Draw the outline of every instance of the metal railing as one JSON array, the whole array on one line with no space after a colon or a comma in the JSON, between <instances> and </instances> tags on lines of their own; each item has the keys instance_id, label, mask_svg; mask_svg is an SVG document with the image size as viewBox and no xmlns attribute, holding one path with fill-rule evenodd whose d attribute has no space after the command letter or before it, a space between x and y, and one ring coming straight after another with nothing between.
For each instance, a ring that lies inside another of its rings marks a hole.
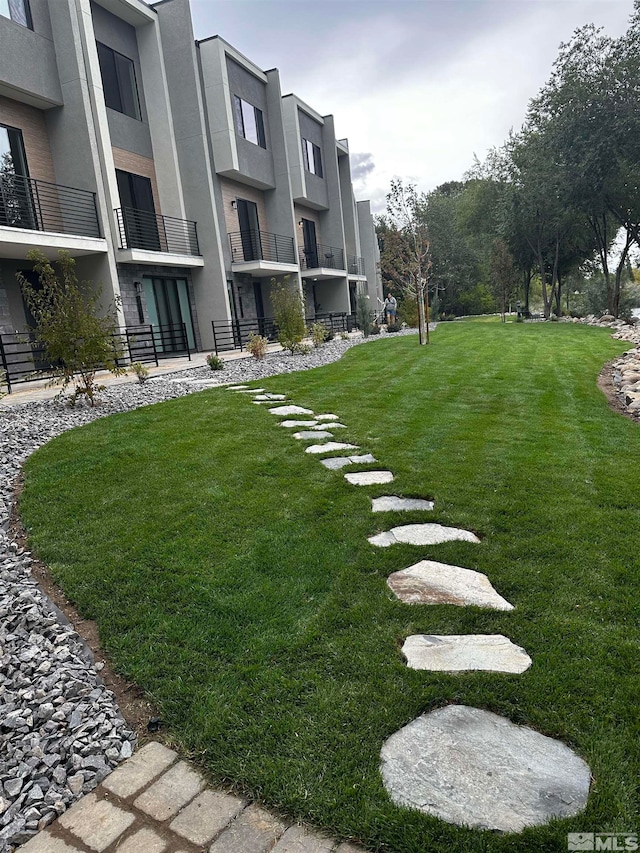
<instances>
[{"instance_id":1,"label":"metal railing","mask_svg":"<svg viewBox=\"0 0 640 853\"><path fill-rule=\"evenodd\" d=\"M278 329L274 318L258 317L225 321L212 321L212 327L215 352L236 349L244 350L251 334L260 335L272 342L278 341ZM323 313L304 319L307 327L312 323L321 322L334 334L344 331L350 331L349 324L349 316L344 312L337 312L333 313Z\"/></svg>"},{"instance_id":2,"label":"metal railing","mask_svg":"<svg viewBox=\"0 0 640 853\"><path fill-rule=\"evenodd\" d=\"M14 174L0 173L0 226L18 228L43 232L51 232L98 238L102 236L96 205L95 193L88 191L29 178Z\"/></svg>"},{"instance_id":3,"label":"metal railing","mask_svg":"<svg viewBox=\"0 0 640 853\"><path fill-rule=\"evenodd\" d=\"M132 362L151 363L158 365L160 360L186 356L191 360L186 325L182 323L157 326L146 324L120 329L112 336L114 355L119 366L124 366ZM54 374L56 366L45 359L44 350L41 344L37 343L33 331L0 334L0 369L4 370L7 389L10 393L13 385L51 378ZM96 369L100 369L103 365L96 365Z\"/></svg>"},{"instance_id":4,"label":"metal railing","mask_svg":"<svg viewBox=\"0 0 640 853\"><path fill-rule=\"evenodd\" d=\"M316 245L305 247L299 246L300 265L302 269L313 269L322 267L339 270L345 270L343 249L317 243Z\"/></svg>"},{"instance_id":5,"label":"metal railing","mask_svg":"<svg viewBox=\"0 0 640 853\"><path fill-rule=\"evenodd\" d=\"M249 229L228 234L232 259L232 263L242 263L250 261L262 260L272 262L291 264L297 264L293 238L253 229Z\"/></svg>"},{"instance_id":6,"label":"metal railing","mask_svg":"<svg viewBox=\"0 0 640 853\"><path fill-rule=\"evenodd\" d=\"M119 233L120 249L141 249L145 250L195 256L200 256L196 222L161 215L146 211L129 208L115 209Z\"/></svg>"},{"instance_id":7,"label":"metal railing","mask_svg":"<svg viewBox=\"0 0 640 853\"><path fill-rule=\"evenodd\" d=\"M353 275L358 275L365 276L365 263L364 258L356 256L348 256L348 272Z\"/></svg>"}]
</instances>

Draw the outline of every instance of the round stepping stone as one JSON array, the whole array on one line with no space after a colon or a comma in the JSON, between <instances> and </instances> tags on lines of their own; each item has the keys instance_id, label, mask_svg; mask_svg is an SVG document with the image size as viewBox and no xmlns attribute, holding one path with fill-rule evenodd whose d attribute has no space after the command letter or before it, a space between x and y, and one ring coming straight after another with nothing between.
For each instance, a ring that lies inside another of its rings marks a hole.
<instances>
[{"instance_id":1,"label":"round stepping stone","mask_svg":"<svg viewBox=\"0 0 640 853\"><path fill-rule=\"evenodd\" d=\"M279 416L287 417L291 415L308 415L312 416L314 415L313 411L296 405L289 405L287 406L281 406L269 409L268 411L272 414Z\"/></svg>"},{"instance_id":2,"label":"round stepping stone","mask_svg":"<svg viewBox=\"0 0 640 853\"><path fill-rule=\"evenodd\" d=\"M588 765L563 743L489 712L461 705L451 705L417 718L389 738L381 749L381 773L385 787L396 805L417 809L456 825L505 832L521 832L525 827L543 824L556 817L568 817L578 814L586 806L591 776Z\"/></svg>"},{"instance_id":3,"label":"round stepping stone","mask_svg":"<svg viewBox=\"0 0 640 853\"><path fill-rule=\"evenodd\" d=\"M302 427L306 427L310 428L318 426L317 421L315 420L287 420L280 422L279 426L287 428Z\"/></svg>"},{"instance_id":4,"label":"round stepping stone","mask_svg":"<svg viewBox=\"0 0 640 853\"><path fill-rule=\"evenodd\" d=\"M331 429L347 429L346 425L338 422L324 422L310 428L320 430L326 429L328 427Z\"/></svg>"},{"instance_id":5,"label":"round stepping stone","mask_svg":"<svg viewBox=\"0 0 640 853\"><path fill-rule=\"evenodd\" d=\"M447 636L425 635L412 635L407 638L402 648L402 654L406 657L408 667L417 670L456 672L460 671L479 670L520 674L531 666L532 661L523 648L514 644L507 638L501 635L451 635Z\"/></svg>"},{"instance_id":6,"label":"round stepping stone","mask_svg":"<svg viewBox=\"0 0 640 853\"><path fill-rule=\"evenodd\" d=\"M258 394L254 399L261 402L266 401L281 401L286 400L286 395L282 394L277 394L268 393L264 394Z\"/></svg>"},{"instance_id":7,"label":"round stepping stone","mask_svg":"<svg viewBox=\"0 0 640 853\"><path fill-rule=\"evenodd\" d=\"M332 452L344 450L350 450L359 449L357 445L339 442L325 442L327 443L308 446L305 450L306 453L317 454L328 452Z\"/></svg>"},{"instance_id":8,"label":"round stepping stone","mask_svg":"<svg viewBox=\"0 0 640 853\"><path fill-rule=\"evenodd\" d=\"M452 527L447 527L433 523L425 524L412 524L395 527L390 530L368 538L369 542L378 547L388 547L397 543L402 543L416 545L430 545L453 541L467 541L477 543L481 542L472 532Z\"/></svg>"},{"instance_id":9,"label":"round stepping stone","mask_svg":"<svg viewBox=\"0 0 640 853\"><path fill-rule=\"evenodd\" d=\"M403 511L421 510L430 511L434 509L434 502L423 499L403 498L395 496L382 496L377 498L372 498L372 512Z\"/></svg>"},{"instance_id":10,"label":"round stepping stone","mask_svg":"<svg viewBox=\"0 0 640 853\"><path fill-rule=\"evenodd\" d=\"M306 431L297 432L293 434L293 438L300 440L315 440L325 438L329 438L333 437L333 433L325 430L320 431L304 430Z\"/></svg>"},{"instance_id":11,"label":"round stepping stone","mask_svg":"<svg viewBox=\"0 0 640 853\"><path fill-rule=\"evenodd\" d=\"M352 484L361 486L379 484L384 484L393 481L394 477L391 471L367 471L361 472L346 473L344 476L347 481Z\"/></svg>"},{"instance_id":12,"label":"round stepping stone","mask_svg":"<svg viewBox=\"0 0 640 853\"><path fill-rule=\"evenodd\" d=\"M338 416L334 414L321 414L316 416L316 419L322 421L328 421L339 420Z\"/></svg>"},{"instance_id":13,"label":"round stepping stone","mask_svg":"<svg viewBox=\"0 0 640 853\"><path fill-rule=\"evenodd\" d=\"M513 606L498 594L485 574L473 570L434 561L424 560L406 569L396 572L389 576L387 584L394 593L402 602L410 604L418 603L427 604L450 604L460 606L471 605L505 611L512 610Z\"/></svg>"}]
</instances>

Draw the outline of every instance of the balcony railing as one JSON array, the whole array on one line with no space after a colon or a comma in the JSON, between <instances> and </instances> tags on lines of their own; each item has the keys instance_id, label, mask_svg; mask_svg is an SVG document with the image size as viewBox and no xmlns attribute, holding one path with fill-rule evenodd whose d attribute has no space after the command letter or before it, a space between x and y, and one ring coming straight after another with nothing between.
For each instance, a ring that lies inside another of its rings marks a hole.
<instances>
[{"instance_id":1,"label":"balcony railing","mask_svg":"<svg viewBox=\"0 0 640 853\"><path fill-rule=\"evenodd\" d=\"M130 208L115 209L119 232L120 249L136 249L194 256L200 255L196 223L192 221L159 215L151 212Z\"/></svg>"},{"instance_id":2,"label":"balcony railing","mask_svg":"<svg viewBox=\"0 0 640 853\"><path fill-rule=\"evenodd\" d=\"M98 238L102 236L93 192L55 184L14 174L2 173L0 177L0 226L19 228L43 232L51 232Z\"/></svg>"},{"instance_id":3,"label":"balcony railing","mask_svg":"<svg viewBox=\"0 0 640 853\"><path fill-rule=\"evenodd\" d=\"M271 342L277 341L278 335L278 327L273 317L257 317L231 320L218 320L212 321L212 327L214 339L214 347L216 352L239 348L241 351L245 348L251 334L261 335ZM349 315L343 312L324 313L305 318L305 323L308 327L315 322L323 323L333 334L351 330Z\"/></svg>"},{"instance_id":4,"label":"balcony railing","mask_svg":"<svg viewBox=\"0 0 640 853\"><path fill-rule=\"evenodd\" d=\"M278 263L296 264L293 238L253 229L238 231L228 234L232 259L232 263L242 263L261 260Z\"/></svg>"},{"instance_id":5,"label":"balcony railing","mask_svg":"<svg viewBox=\"0 0 640 853\"><path fill-rule=\"evenodd\" d=\"M364 258L356 256L348 256L348 272L353 275L365 276L365 265Z\"/></svg>"},{"instance_id":6,"label":"balcony railing","mask_svg":"<svg viewBox=\"0 0 640 853\"><path fill-rule=\"evenodd\" d=\"M344 259L344 252L341 248L328 246L318 243L314 245L306 247L303 246L299 247L300 265L302 269L313 269L322 267L339 270L345 270Z\"/></svg>"}]
</instances>

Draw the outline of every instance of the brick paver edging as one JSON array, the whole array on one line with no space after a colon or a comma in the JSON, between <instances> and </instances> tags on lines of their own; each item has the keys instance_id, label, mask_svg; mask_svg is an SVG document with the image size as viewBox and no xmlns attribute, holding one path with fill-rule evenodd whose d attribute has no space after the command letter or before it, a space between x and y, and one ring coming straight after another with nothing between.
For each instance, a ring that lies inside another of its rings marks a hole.
<instances>
[{"instance_id":1,"label":"brick paver edging","mask_svg":"<svg viewBox=\"0 0 640 853\"><path fill-rule=\"evenodd\" d=\"M327 853L363 853L362 849L347 843L341 844L310 829L297 825L289 826L279 818L237 796L209 789L203 776L173 751L156 742L150 742L108 775L96 790L80 799L54 823L20 848L20 853L162 853Z\"/></svg>"}]
</instances>

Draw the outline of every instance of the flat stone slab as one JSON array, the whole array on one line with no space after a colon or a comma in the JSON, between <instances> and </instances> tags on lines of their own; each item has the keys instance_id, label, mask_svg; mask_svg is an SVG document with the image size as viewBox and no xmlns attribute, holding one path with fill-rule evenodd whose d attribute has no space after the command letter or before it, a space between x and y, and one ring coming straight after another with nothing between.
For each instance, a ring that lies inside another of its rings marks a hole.
<instances>
[{"instance_id":1,"label":"flat stone slab","mask_svg":"<svg viewBox=\"0 0 640 853\"><path fill-rule=\"evenodd\" d=\"M394 593L402 602L410 604L450 604L460 606L474 605L481 607L507 611L513 609L513 605L498 594L485 574L472 570L425 559L406 569L396 572L389 576L387 584Z\"/></svg>"},{"instance_id":2,"label":"flat stone slab","mask_svg":"<svg viewBox=\"0 0 640 853\"><path fill-rule=\"evenodd\" d=\"M333 437L333 433L325 430L317 431L307 430L302 431L294 433L293 436L295 439L302 440L316 440L325 438L329 438Z\"/></svg>"},{"instance_id":3,"label":"flat stone slab","mask_svg":"<svg viewBox=\"0 0 640 853\"><path fill-rule=\"evenodd\" d=\"M336 414L326 413L324 414L320 414L316 416L316 419L320 421L328 421L339 420L339 418Z\"/></svg>"},{"instance_id":4,"label":"flat stone slab","mask_svg":"<svg viewBox=\"0 0 640 853\"><path fill-rule=\"evenodd\" d=\"M318 426L317 420L285 420L280 422L279 426L287 428L301 427L310 428Z\"/></svg>"},{"instance_id":5,"label":"flat stone slab","mask_svg":"<svg viewBox=\"0 0 640 853\"><path fill-rule=\"evenodd\" d=\"M331 470L338 470L348 465L355 464L375 463L377 461L372 454L363 454L365 455L346 457L334 457L320 460L322 465Z\"/></svg>"},{"instance_id":6,"label":"flat stone slab","mask_svg":"<svg viewBox=\"0 0 640 853\"><path fill-rule=\"evenodd\" d=\"M314 415L313 411L296 405L291 405L287 406L279 406L268 410L270 413L278 416L287 417L291 415L308 415L312 416Z\"/></svg>"},{"instance_id":7,"label":"flat stone slab","mask_svg":"<svg viewBox=\"0 0 640 853\"><path fill-rule=\"evenodd\" d=\"M411 511L416 510L431 511L434 507L434 502L426 499L405 498L394 496L383 496L372 499L372 512L403 511Z\"/></svg>"},{"instance_id":8,"label":"flat stone slab","mask_svg":"<svg viewBox=\"0 0 640 853\"><path fill-rule=\"evenodd\" d=\"M331 429L345 429L348 427L342 423L336 422L325 422L310 428L320 430L324 429L328 427Z\"/></svg>"},{"instance_id":9,"label":"flat stone slab","mask_svg":"<svg viewBox=\"0 0 640 853\"><path fill-rule=\"evenodd\" d=\"M355 450L360 448L356 445L339 442L330 442L332 441L322 444L312 445L304 449L306 453L316 454L346 450Z\"/></svg>"},{"instance_id":10,"label":"flat stone slab","mask_svg":"<svg viewBox=\"0 0 640 853\"><path fill-rule=\"evenodd\" d=\"M265 391L265 389L261 388L254 388L250 389L243 389L237 390L237 393L242 394L257 394L261 393Z\"/></svg>"},{"instance_id":11,"label":"flat stone slab","mask_svg":"<svg viewBox=\"0 0 640 853\"><path fill-rule=\"evenodd\" d=\"M478 670L521 674L531 666L532 661L523 648L519 647L502 635L450 635L446 636L426 635L412 635L407 638L402 648L402 653L405 657L409 668L419 670L441 671L452 672Z\"/></svg>"},{"instance_id":12,"label":"flat stone slab","mask_svg":"<svg viewBox=\"0 0 640 853\"><path fill-rule=\"evenodd\" d=\"M347 481L352 484L361 486L379 484L384 484L393 481L394 477L393 473L389 471L365 471L363 472L356 472L346 473L344 476Z\"/></svg>"},{"instance_id":13,"label":"flat stone slab","mask_svg":"<svg viewBox=\"0 0 640 853\"><path fill-rule=\"evenodd\" d=\"M285 394L280 394L266 393L264 394L257 394L254 400L262 402L263 401L282 401L287 399Z\"/></svg>"},{"instance_id":14,"label":"flat stone slab","mask_svg":"<svg viewBox=\"0 0 640 853\"><path fill-rule=\"evenodd\" d=\"M412 524L395 527L390 530L368 538L369 542L378 547L388 547L394 544L401 543L416 545L428 545L439 544L450 541L467 541L477 543L481 541L472 532L456 528L443 526L439 524L428 523L426 524Z\"/></svg>"},{"instance_id":15,"label":"flat stone slab","mask_svg":"<svg viewBox=\"0 0 640 853\"><path fill-rule=\"evenodd\" d=\"M232 391L236 391L248 389L249 387L248 385L244 384L241 384L237 385L231 385L227 386L226 390Z\"/></svg>"},{"instance_id":16,"label":"flat stone slab","mask_svg":"<svg viewBox=\"0 0 640 853\"><path fill-rule=\"evenodd\" d=\"M417 809L456 825L506 832L521 832L525 827L543 824L555 817L574 816L585 808L589 791L591 775L588 765L563 743L489 712L461 705L450 705L417 718L389 738L381 749L381 773L385 787L396 805Z\"/></svg>"}]
</instances>

